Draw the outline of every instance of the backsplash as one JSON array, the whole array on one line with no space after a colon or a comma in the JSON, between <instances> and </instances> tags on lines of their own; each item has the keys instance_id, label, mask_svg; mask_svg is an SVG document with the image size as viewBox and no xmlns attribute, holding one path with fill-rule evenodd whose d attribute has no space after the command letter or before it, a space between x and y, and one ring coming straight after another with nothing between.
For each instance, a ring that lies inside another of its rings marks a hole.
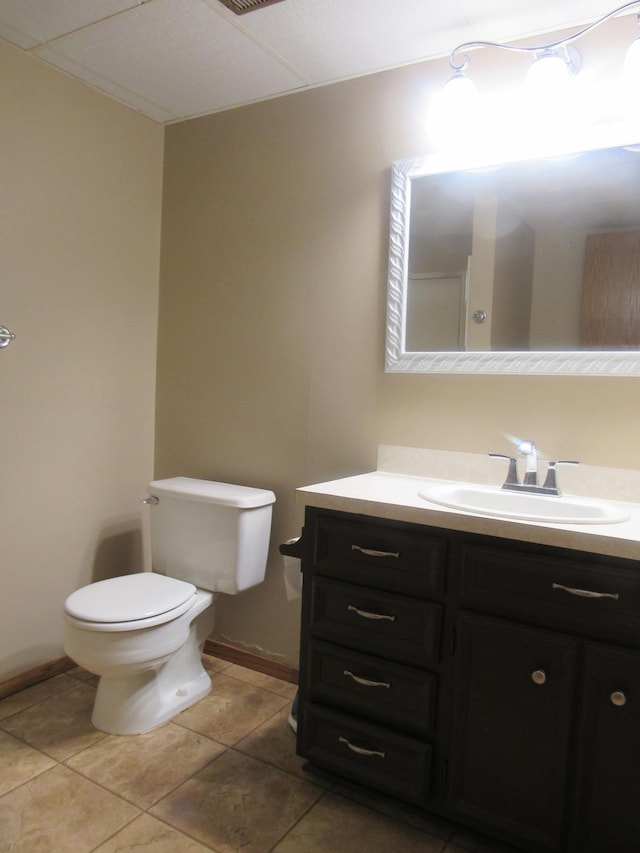
<instances>
[{"instance_id":1,"label":"backsplash","mask_svg":"<svg viewBox=\"0 0 640 853\"><path fill-rule=\"evenodd\" d=\"M485 454L383 445L378 446L377 470L391 473L428 478L459 481L498 486L503 484L506 474L506 460L494 459ZM561 466L558 471L558 481L561 492L578 496L640 503L640 470L602 467L580 464L576 466ZM541 472L544 477L545 460L541 460Z\"/></svg>"}]
</instances>

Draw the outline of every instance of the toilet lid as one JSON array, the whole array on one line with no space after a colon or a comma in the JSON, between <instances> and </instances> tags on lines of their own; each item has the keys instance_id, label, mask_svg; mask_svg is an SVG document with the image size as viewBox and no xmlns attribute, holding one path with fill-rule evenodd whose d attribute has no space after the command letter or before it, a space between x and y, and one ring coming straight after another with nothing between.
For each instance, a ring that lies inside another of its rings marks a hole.
<instances>
[{"instance_id":1,"label":"toilet lid","mask_svg":"<svg viewBox=\"0 0 640 853\"><path fill-rule=\"evenodd\" d=\"M151 572L142 572L96 582L75 591L66 600L65 609L68 614L85 622L106 623L129 622L149 618L174 610L182 605L195 595L197 589L193 584Z\"/></svg>"}]
</instances>

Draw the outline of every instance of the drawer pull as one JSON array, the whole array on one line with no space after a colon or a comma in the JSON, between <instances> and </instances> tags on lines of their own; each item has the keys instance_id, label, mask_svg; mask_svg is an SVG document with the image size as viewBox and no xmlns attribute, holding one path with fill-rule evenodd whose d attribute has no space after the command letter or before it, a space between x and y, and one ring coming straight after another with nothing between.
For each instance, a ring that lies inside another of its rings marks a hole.
<instances>
[{"instance_id":1,"label":"drawer pull","mask_svg":"<svg viewBox=\"0 0 640 853\"><path fill-rule=\"evenodd\" d=\"M348 670L344 670L343 673L344 676L349 677L358 684L367 687L382 687L387 689L391 689L391 683L389 682L372 681L355 675L355 674Z\"/></svg>"},{"instance_id":2,"label":"drawer pull","mask_svg":"<svg viewBox=\"0 0 640 853\"><path fill-rule=\"evenodd\" d=\"M610 697L611 703L618 707L621 707L625 705L627 700L625 694L621 691L614 691Z\"/></svg>"},{"instance_id":3,"label":"drawer pull","mask_svg":"<svg viewBox=\"0 0 640 853\"><path fill-rule=\"evenodd\" d=\"M385 759L385 753L381 751L371 750L356 746L350 742L347 738L340 736L338 740L340 743L346 745L349 750L359 755L370 757L375 756Z\"/></svg>"},{"instance_id":4,"label":"drawer pull","mask_svg":"<svg viewBox=\"0 0 640 853\"><path fill-rule=\"evenodd\" d=\"M401 557L399 552L392 552L382 551L365 548L355 544L351 546L351 550L359 551L361 553L367 556L379 558L390 557L397 558Z\"/></svg>"},{"instance_id":5,"label":"drawer pull","mask_svg":"<svg viewBox=\"0 0 640 853\"><path fill-rule=\"evenodd\" d=\"M537 670L532 673L531 677L534 683L538 685L543 685L546 681L546 673L542 670Z\"/></svg>"},{"instance_id":6,"label":"drawer pull","mask_svg":"<svg viewBox=\"0 0 640 853\"><path fill-rule=\"evenodd\" d=\"M355 613L363 618L374 620L386 620L394 622L396 618L394 615L380 614L374 613L367 611L362 610L352 605L348 605L347 610Z\"/></svg>"},{"instance_id":7,"label":"drawer pull","mask_svg":"<svg viewBox=\"0 0 640 853\"><path fill-rule=\"evenodd\" d=\"M578 588L573 588L560 584L552 583L552 589L558 589L563 590L573 595L592 599L609 598L616 600L620 599L618 593L604 593Z\"/></svg>"}]
</instances>

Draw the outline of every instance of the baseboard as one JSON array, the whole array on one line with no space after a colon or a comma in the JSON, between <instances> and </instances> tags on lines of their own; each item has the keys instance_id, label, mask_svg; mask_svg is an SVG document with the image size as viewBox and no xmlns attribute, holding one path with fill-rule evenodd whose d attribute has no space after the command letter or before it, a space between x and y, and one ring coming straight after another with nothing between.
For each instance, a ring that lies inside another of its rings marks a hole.
<instances>
[{"instance_id":1,"label":"baseboard","mask_svg":"<svg viewBox=\"0 0 640 853\"><path fill-rule=\"evenodd\" d=\"M65 656L48 662L27 671L0 683L0 699L4 698L26 688L59 674L64 673L77 665L69 658Z\"/></svg>"},{"instance_id":2,"label":"baseboard","mask_svg":"<svg viewBox=\"0 0 640 853\"><path fill-rule=\"evenodd\" d=\"M206 639L204 647L204 653L279 679L294 684L298 684L298 670L288 665L280 663L253 653L214 640Z\"/></svg>"}]
</instances>

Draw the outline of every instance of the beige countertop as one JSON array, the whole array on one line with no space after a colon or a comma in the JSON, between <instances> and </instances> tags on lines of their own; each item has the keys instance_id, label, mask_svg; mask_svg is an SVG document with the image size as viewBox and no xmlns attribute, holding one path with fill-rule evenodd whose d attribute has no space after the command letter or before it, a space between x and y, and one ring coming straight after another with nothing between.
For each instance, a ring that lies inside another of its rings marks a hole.
<instances>
[{"instance_id":1,"label":"beige countertop","mask_svg":"<svg viewBox=\"0 0 640 853\"><path fill-rule=\"evenodd\" d=\"M453 480L437 477L416 476L384 470L371 472L299 488L296 493L299 504L381 518L409 522L447 529L573 549L594 553L640 560L640 504L629 501L607 501L623 509L629 517L627 521L608 524L564 524L506 519L455 510L434 504L419 496L419 491L426 486L461 481L458 477ZM476 476L475 481L483 479Z\"/></svg>"}]
</instances>

